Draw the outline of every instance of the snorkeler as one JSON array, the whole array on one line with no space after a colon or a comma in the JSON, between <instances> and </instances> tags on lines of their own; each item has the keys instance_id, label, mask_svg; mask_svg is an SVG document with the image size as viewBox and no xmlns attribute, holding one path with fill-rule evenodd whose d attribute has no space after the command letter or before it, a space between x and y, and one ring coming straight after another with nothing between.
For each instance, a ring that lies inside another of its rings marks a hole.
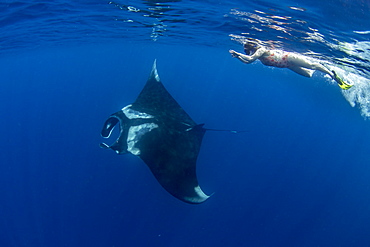
<instances>
[{"instance_id":1,"label":"snorkeler","mask_svg":"<svg viewBox=\"0 0 370 247\"><path fill-rule=\"evenodd\" d=\"M317 70L329 75L332 79L336 81L341 88L345 90L350 88L354 85L349 84L344 81L333 71L328 70L326 67L319 63L314 61L308 57L301 55L296 53L279 50L271 50L259 45L255 42L251 41L247 41L244 45L244 50L247 55L232 50L228 50L232 56L237 58L241 61L248 64L253 62L258 59L266 66L271 66L279 68L287 68L303 76L311 78L315 70Z\"/></svg>"}]
</instances>

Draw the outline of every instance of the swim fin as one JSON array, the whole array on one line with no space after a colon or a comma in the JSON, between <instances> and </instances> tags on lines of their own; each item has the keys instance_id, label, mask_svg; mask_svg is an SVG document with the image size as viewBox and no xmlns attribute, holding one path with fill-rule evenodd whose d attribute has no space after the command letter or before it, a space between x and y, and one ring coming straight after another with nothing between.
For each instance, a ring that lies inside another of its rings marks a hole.
<instances>
[{"instance_id":1,"label":"swim fin","mask_svg":"<svg viewBox=\"0 0 370 247\"><path fill-rule=\"evenodd\" d=\"M334 70L332 71L333 75L333 79L338 83L338 86L344 90L346 90L352 87L353 85L350 84L345 82L345 81L338 76Z\"/></svg>"}]
</instances>

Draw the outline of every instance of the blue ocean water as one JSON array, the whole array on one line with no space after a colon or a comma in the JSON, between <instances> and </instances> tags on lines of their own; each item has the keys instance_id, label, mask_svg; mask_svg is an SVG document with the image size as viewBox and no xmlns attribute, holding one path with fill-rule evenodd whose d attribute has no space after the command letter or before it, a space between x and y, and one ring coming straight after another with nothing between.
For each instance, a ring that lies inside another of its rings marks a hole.
<instances>
[{"instance_id":1,"label":"blue ocean water","mask_svg":"<svg viewBox=\"0 0 370 247\"><path fill-rule=\"evenodd\" d=\"M370 47L369 2L360 0L244 1L76 1L3 1L0 5L0 75L2 82L0 111L2 118L0 125L2 131L0 177L0 246L108 246L308 246L370 246L370 85ZM174 198L161 187L142 161L132 155L119 155L99 148L101 127L109 115L134 101L147 80L154 58L163 83L172 95L197 123L205 123L206 128L249 130L245 133L206 132L197 164L198 179L203 191L214 196L201 205L188 205ZM337 69L339 74L355 85L349 90L343 91L330 79L317 71L312 78L304 78L288 70L265 67L259 61L249 65L243 64L230 56L228 49L242 50L241 41L248 37L259 39L272 47L303 53Z\"/></svg>"}]
</instances>

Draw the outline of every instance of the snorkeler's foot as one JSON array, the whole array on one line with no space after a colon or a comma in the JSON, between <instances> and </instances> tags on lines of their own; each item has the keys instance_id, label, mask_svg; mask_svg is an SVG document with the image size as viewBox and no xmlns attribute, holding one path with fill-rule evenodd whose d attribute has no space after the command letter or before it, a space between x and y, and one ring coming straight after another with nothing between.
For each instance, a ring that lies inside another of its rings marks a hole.
<instances>
[{"instance_id":1,"label":"snorkeler's foot","mask_svg":"<svg viewBox=\"0 0 370 247\"><path fill-rule=\"evenodd\" d=\"M352 87L354 85L352 85L348 83L347 83L338 76L334 70L332 71L333 75L333 79L338 83L338 86L344 90L346 90Z\"/></svg>"}]
</instances>

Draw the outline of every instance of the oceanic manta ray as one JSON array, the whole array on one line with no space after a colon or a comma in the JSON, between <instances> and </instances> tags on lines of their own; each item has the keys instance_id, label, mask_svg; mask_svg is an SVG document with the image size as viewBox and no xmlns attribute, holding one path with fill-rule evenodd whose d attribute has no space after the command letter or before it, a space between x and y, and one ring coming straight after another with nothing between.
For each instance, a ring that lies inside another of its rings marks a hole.
<instances>
[{"instance_id":1,"label":"oceanic manta ray","mask_svg":"<svg viewBox=\"0 0 370 247\"><path fill-rule=\"evenodd\" d=\"M154 61L153 67L150 75L144 87L134 103L126 106L119 111L113 114L106 120L101 133L102 137L109 138L116 124L119 124L119 138L110 146L104 143L99 144L103 148L114 150L118 154L123 154L130 153L140 157L150 169L154 176L165 190L175 197L185 202L193 204L198 204L207 200L209 196L205 194L199 186L196 174L196 162L201 145L202 140L206 130L203 128L203 124L196 124L186 112L180 106L164 87L159 77L156 66L156 61Z\"/></svg>"}]
</instances>

